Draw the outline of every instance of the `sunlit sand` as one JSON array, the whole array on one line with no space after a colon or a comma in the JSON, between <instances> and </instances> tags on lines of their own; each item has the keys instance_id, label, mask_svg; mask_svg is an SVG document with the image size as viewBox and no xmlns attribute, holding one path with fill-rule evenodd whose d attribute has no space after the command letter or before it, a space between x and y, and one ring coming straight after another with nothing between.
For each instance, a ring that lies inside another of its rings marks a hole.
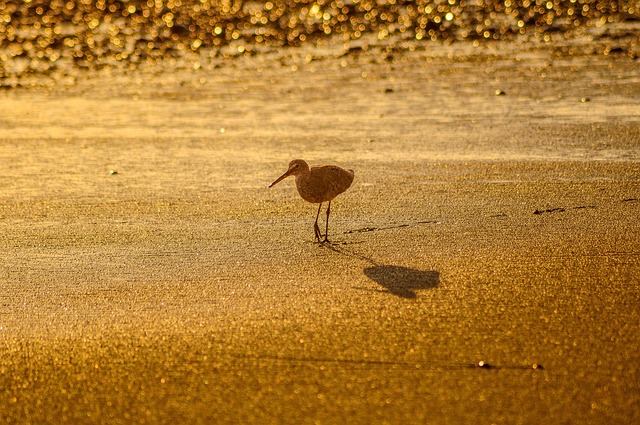
<instances>
[{"instance_id":1,"label":"sunlit sand","mask_svg":"<svg viewBox=\"0 0 640 425\"><path fill-rule=\"evenodd\" d=\"M640 96L636 12L628 11L632 2L552 2L525 8L521 2L491 2L464 22L461 2L339 2L300 4L295 24L274 17L284 2L64 2L56 9L37 0L7 3L0 10L2 68L0 98L0 423L359 423L453 424L478 423L637 424L640 384L638 373L640 196ZM310 200L324 202L341 191L331 207L331 243L313 243L310 205L294 192L290 179L269 190L268 185L298 156L313 164L340 164L358 175L329 195ZM203 17L218 6L228 14ZM27 7L27 15L9 9Z\"/></svg>"}]
</instances>

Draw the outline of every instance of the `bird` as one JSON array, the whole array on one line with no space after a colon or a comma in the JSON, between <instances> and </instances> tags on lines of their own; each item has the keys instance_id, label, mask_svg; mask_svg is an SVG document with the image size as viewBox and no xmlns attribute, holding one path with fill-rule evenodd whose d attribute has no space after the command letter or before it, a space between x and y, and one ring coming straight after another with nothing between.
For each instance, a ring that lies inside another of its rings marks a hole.
<instances>
[{"instance_id":1,"label":"bird","mask_svg":"<svg viewBox=\"0 0 640 425\"><path fill-rule=\"evenodd\" d=\"M326 213L326 224L324 238L323 242L329 242L328 237L328 229L331 201L350 187L354 179L355 174L353 170L349 169L344 169L335 165L323 165L309 166L307 162L301 159L294 159L289 163L288 170L268 186L270 188L289 176L295 176L296 187L301 197L306 201L312 203L319 203L318 210L314 224L315 239L320 243L323 236L318 225L318 219L323 202L328 202Z\"/></svg>"}]
</instances>

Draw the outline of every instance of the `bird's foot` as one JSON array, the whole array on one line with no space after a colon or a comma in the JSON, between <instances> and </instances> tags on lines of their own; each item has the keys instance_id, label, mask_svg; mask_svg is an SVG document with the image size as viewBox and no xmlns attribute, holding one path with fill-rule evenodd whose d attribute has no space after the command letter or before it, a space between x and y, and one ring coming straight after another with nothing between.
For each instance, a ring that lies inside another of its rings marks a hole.
<instances>
[{"instance_id":1,"label":"bird's foot","mask_svg":"<svg viewBox=\"0 0 640 425\"><path fill-rule=\"evenodd\" d=\"M331 243L326 236L324 238L322 234L319 234L315 239L316 243L322 245L326 243L331 244Z\"/></svg>"},{"instance_id":2,"label":"bird's foot","mask_svg":"<svg viewBox=\"0 0 640 425\"><path fill-rule=\"evenodd\" d=\"M327 235L323 235L319 230L315 235L315 240L318 244L322 245L326 243L331 244L331 240L330 242Z\"/></svg>"}]
</instances>

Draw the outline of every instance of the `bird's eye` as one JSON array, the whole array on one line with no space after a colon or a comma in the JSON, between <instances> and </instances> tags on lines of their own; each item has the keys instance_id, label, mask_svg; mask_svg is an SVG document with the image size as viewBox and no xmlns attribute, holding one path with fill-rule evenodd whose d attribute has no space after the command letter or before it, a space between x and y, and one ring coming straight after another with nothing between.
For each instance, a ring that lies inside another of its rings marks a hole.
<instances>
[{"instance_id":1,"label":"bird's eye","mask_svg":"<svg viewBox=\"0 0 640 425\"><path fill-rule=\"evenodd\" d=\"M293 168L298 168L299 166L299 164L294 164Z\"/></svg>"}]
</instances>

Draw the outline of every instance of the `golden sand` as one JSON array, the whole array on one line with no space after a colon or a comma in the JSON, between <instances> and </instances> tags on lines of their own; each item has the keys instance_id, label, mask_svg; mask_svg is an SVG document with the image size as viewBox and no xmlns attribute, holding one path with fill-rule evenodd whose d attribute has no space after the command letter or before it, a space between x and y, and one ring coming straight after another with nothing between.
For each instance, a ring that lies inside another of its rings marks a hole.
<instances>
[{"instance_id":1,"label":"golden sand","mask_svg":"<svg viewBox=\"0 0 640 425\"><path fill-rule=\"evenodd\" d=\"M91 73L71 81L61 80L50 89L4 91L1 97L0 184L0 423L339 423L604 423L633 424L640 418L639 329L640 86L636 61L626 56L561 56L545 48L511 51L502 48L467 51L463 45L430 49L398 52L393 62L369 60L375 49L347 56L260 56L210 69L179 67L159 72ZM331 245L312 242L315 207L299 199L291 180L266 188L294 157L355 169L356 181L332 204Z\"/></svg>"}]
</instances>

